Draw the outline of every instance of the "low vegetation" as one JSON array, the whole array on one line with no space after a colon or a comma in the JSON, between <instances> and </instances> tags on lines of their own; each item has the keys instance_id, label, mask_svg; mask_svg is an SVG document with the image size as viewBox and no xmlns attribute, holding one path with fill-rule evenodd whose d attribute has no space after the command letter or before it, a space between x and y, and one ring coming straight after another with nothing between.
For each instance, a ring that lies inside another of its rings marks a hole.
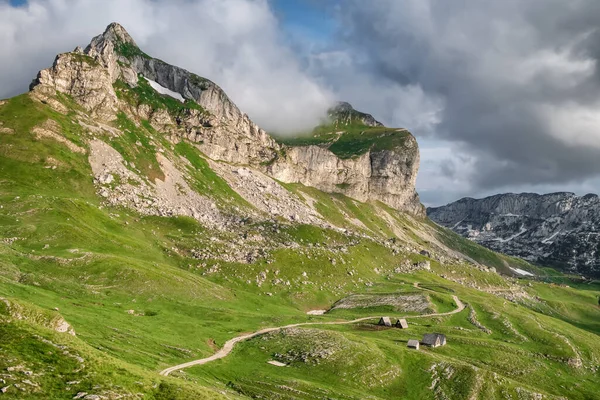
<instances>
[{"instance_id":1,"label":"low vegetation","mask_svg":"<svg viewBox=\"0 0 600 400\"><path fill-rule=\"evenodd\" d=\"M600 284L557 274L490 252L430 223L374 203L364 203L297 184L283 186L302 203L312 204L324 220L322 226L292 223L275 218L241 218L226 229L211 229L191 217L142 215L130 209L107 205L97 195L87 154L70 151L64 143L33 133L34 128L52 120L59 126L64 138L88 151L87 140L93 134L117 149L133 171L151 181L163 179L155 150L161 145L168 157L186 164L191 188L215 201L221 209L253 208L220 177L192 143L171 144L147 122L122 113L114 123L115 136L96 134L78 122L81 111L66 96L58 98L69 110L63 115L23 94L0 105L0 122L12 133L0 133L0 375L4 398L53 398L137 396L153 399L222 398L456 399L549 398L590 399L599 393ZM173 365L210 356L232 338L243 333L301 322L317 322L312 326L286 329L239 343L228 357L162 377L157 372ZM408 329L378 327L376 318L342 326L326 323L382 315L408 318ZM406 342L431 332L445 333L449 344L438 348L407 349ZM532 280L500 276L507 263L536 273ZM428 316L431 312L446 313L457 308L452 295L471 306L456 314ZM65 320L76 334L56 330ZM466 261L443 245L465 254L475 262ZM330 313L315 316L307 311L333 309ZM365 149L348 145L347 154ZM380 146L374 135L369 146Z\"/></svg>"},{"instance_id":2,"label":"low vegetation","mask_svg":"<svg viewBox=\"0 0 600 400\"><path fill-rule=\"evenodd\" d=\"M290 146L305 146L314 145L326 147L340 158L344 159L356 157L364 154L369 151L396 150L403 148L406 140L411 134L405 129L390 128L379 126L367 126L357 121L353 121L347 124L342 124L335 120L319 126L309 133L303 133L293 136L273 134L276 140L281 143Z\"/></svg>"},{"instance_id":3,"label":"low vegetation","mask_svg":"<svg viewBox=\"0 0 600 400\"><path fill-rule=\"evenodd\" d=\"M122 80L118 80L113 84L118 97L132 105L138 106L142 104L148 105L154 110L163 109L173 116L177 116L185 113L191 110L196 110L202 113L206 112L199 104L192 100L186 100L182 102L168 95L159 93L155 91L144 77L139 76L136 87L131 87Z\"/></svg>"},{"instance_id":4,"label":"low vegetation","mask_svg":"<svg viewBox=\"0 0 600 400\"><path fill-rule=\"evenodd\" d=\"M118 42L115 51L120 55L130 60L137 56L140 56L144 58L152 58L142 51L139 47L132 43L128 42Z\"/></svg>"}]
</instances>

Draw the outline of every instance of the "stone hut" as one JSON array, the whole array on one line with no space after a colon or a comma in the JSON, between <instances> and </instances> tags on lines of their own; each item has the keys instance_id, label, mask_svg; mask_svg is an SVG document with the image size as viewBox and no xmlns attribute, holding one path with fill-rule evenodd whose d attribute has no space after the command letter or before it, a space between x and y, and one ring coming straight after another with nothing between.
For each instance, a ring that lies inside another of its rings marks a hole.
<instances>
[{"instance_id":1,"label":"stone hut","mask_svg":"<svg viewBox=\"0 0 600 400\"><path fill-rule=\"evenodd\" d=\"M391 327L392 325L391 321L389 317L381 317L378 323L378 325L384 326Z\"/></svg>"},{"instance_id":2,"label":"stone hut","mask_svg":"<svg viewBox=\"0 0 600 400\"><path fill-rule=\"evenodd\" d=\"M429 333L431 334L426 334L424 335L422 341L421 339L421 344L431 347L437 347L442 346L446 344L446 336L442 334L436 333Z\"/></svg>"},{"instance_id":3,"label":"stone hut","mask_svg":"<svg viewBox=\"0 0 600 400\"><path fill-rule=\"evenodd\" d=\"M414 339L412 339L408 341L407 346L409 348L413 348L418 350L420 345L418 340Z\"/></svg>"}]
</instances>

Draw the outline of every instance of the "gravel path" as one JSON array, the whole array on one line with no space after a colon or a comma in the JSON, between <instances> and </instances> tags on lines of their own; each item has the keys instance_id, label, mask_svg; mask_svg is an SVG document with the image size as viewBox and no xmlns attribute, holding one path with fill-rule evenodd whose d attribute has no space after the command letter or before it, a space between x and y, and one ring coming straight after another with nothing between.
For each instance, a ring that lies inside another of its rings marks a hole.
<instances>
[{"instance_id":1,"label":"gravel path","mask_svg":"<svg viewBox=\"0 0 600 400\"><path fill-rule=\"evenodd\" d=\"M236 337L226 342L222 348L210 357L205 358L192 361L167 368L161 371L160 375L166 376L175 371L198 365L202 365L225 357L230 354L236 344L243 341L271 332L289 328L314 325L343 325L352 324L372 319L377 319L381 316L369 316L347 321L317 322L310 322L293 324L277 327L267 328L248 334ZM457 296L452 296L458 308L448 312L428 314L413 316L404 316L398 318L418 318L444 316L455 314L464 310L465 306L458 298Z\"/></svg>"}]
</instances>

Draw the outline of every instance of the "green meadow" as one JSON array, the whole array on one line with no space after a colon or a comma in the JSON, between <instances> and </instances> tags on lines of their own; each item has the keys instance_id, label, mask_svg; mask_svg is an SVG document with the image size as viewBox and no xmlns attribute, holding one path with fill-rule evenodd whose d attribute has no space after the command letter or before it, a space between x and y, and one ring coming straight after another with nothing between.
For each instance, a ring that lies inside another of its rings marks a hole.
<instances>
[{"instance_id":1,"label":"green meadow","mask_svg":"<svg viewBox=\"0 0 600 400\"><path fill-rule=\"evenodd\" d=\"M66 138L86 150L89 134L78 121L80 110L66 95L57 98L69 111L63 115L23 94L0 105L0 122L13 132L0 135L0 388L7 388L0 398L39 399L71 399L82 393L110 398L179 399L255 398L278 399L528 399L543 398L593 399L600 393L600 309L598 305L600 282L585 282L484 249L426 220L401 213L379 203L362 203L338 194L330 194L297 184L281 184L302 202L313 201L316 211L336 229L256 218L225 231L209 229L191 218L141 215L127 208L109 206L97 195L87 154L72 152L61 142L34 134L33 129L49 120L57 122ZM164 177L156 158L156 143L168 143L147 121L136 121L121 112L112 127L123 133L115 138L99 136L121 154L135 172L150 182ZM210 168L205 156L191 143L183 141L169 148L165 156L187 159L191 188L216 202L222 212L234 214L255 209ZM403 132L377 127L367 129L350 124L336 140L331 139L332 125L292 144L325 144L342 158L359 155L372 148L396 147L405 139ZM227 358L162 376L158 372L168 367L212 355L230 339L259 329L308 322L315 324L268 333L238 344ZM268 245L251 263L226 261L224 257L240 239L261 234ZM181 106L156 97L142 84L134 93L122 90L121 97L179 112ZM431 332L446 334L448 345L437 348L407 349L406 342ZM408 330L376 326L379 316L407 317ZM527 280L504 276L510 265L535 272L537 279ZM356 296L366 298L360 307L332 308L337 302ZM457 308L453 295L468 306L461 312L439 316ZM402 296L413 299L403 306L384 302ZM66 320L76 335L56 330ZM340 325L325 324L368 317L362 322ZM307 310L331 310L323 315L308 315ZM198 250L210 250L208 258L198 259ZM417 266L428 262L429 270ZM286 366L268 364L275 360Z\"/></svg>"}]
</instances>

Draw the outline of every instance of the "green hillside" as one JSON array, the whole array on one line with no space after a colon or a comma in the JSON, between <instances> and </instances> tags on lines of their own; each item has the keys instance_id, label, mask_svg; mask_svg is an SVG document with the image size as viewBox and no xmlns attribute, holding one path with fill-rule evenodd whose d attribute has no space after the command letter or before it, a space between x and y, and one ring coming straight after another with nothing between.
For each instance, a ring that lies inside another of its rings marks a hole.
<instances>
[{"instance_id":1,"label":"green hillside","mask_svg":"<svg viewBox=\"0 0 600 400\"><path fill-rule=\"evenodd\" d=\"M292 223L257 210L212 169L209 161L194 144L184 139L173 145L167 136L123 108L110 126L119 135L95 132L87 126L93 122L67 95L55 95L67 111L63 114L25 94L0 103L0 299L0 398L38 399L107 398L188 399L192 398L345 399L466 399L545 398L592 399L600 392L600 332L599 283L577 281L486 250L428 221L399 212L379 203L362 203L339 194L329 194L298 184L280 184L294 199L311 206L325 222L320 225ZM187 165L190 188L215 202L218 211L239 221L223 230L209 227L190 217L145 215L126 207L112 206L97 192L89 159L91 137L105 142L128 161L128 168L145 182L155 182L166 177L158 155ZM310 142L327 146L342 158L364 153L368 148L394 146L404 133L386 128L350 124L337 136L338 125L318 128ZM161 377L159 370L212 355L233 337L265 328L305 322L318 323L277 331L239 343L228 357ZM124 97L179 113L183 104L171 107L146 85L128 94L118 81L115 85ZM449 344L438 348L407 349L406 342L429 332L445 333ZM408 317L409 329L382 328L375 325L381 315ZM510 265L529 270L539 278L531 280L510 278ZM347 306L318 316L306 314L310 310L327 310L344 298ZM60 136L40 133L43 126L59 129ZM458 306L453 295L468 306L464 310L450 315ZM375 317L343 325L326 324ZM267 361L277 361L287 366L274 366ZM75 335L63 330L69 323ZM240 250L244 259L231 256Z\"/></svg>"}]
</instances>

